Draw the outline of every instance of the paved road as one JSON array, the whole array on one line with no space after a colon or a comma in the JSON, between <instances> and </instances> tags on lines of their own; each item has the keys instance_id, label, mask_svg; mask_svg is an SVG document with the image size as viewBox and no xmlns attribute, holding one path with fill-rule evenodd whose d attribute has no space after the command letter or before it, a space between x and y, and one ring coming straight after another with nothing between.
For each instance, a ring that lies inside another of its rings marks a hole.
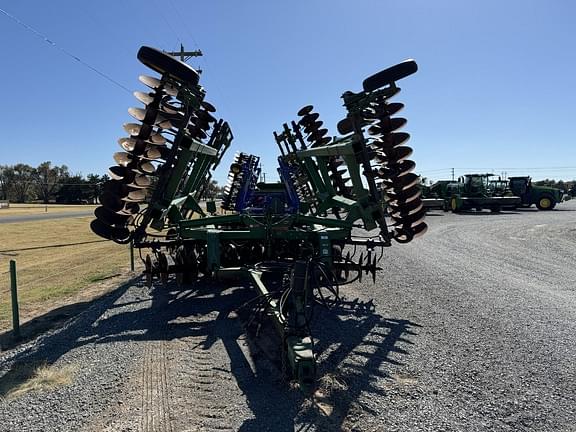
<instances>
[{"instance_id":1,"label":"paved road","mask_svg":"<svg viewBox=\"0 0 576 432\"><path fill-rule=\"evenodd\" d=\"M35 214L20 215L8 216L4 216L0 217L0 224L7 223L27 222L36 221L56 219L69 218L88 216L92 216L94 210L93 209L89 210L85 210L74 212L51 213Z\"/></svg>"},{"instance_id":2,"label":"paved road","mask_svg":"<svg viewBox=\"0 0 576 432\"><path fill-rule=\"evenodd\" d=\"M312 327L317 340L318 373L321 390L312 401L277 379L278 371L246 337L234 311L247 297L247 289L238 286L205 284L180 291L174 284L149 290L140 283L122 289L59 332L0 360L0 382L16 370L15 363L45 360L58 366L73 365L78 367L73 384L56 390L28 395L15 401L0 401L0 430L173 431L197 430L286 431L576 431L576 202L569 202L550 212L527 211L457 215L439 212L429 217L430 229L426 236L408 245L394 245L385 252L376 284L366 281L342 288L344 304L330 312L319 309Z\"/></svg>"}]
</instances>

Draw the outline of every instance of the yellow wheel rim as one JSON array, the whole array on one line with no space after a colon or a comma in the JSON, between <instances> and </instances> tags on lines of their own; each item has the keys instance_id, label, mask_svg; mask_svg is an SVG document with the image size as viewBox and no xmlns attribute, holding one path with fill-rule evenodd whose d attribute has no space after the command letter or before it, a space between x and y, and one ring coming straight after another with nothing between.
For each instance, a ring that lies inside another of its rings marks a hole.
<instances>
[{"instance_id":1,"label":"yellow wheel rim","mask_svg":"<svg viewBox=\"0 0 576 432\"><path fill-rule=\"evenodd\" d=\"M551 205L551 200L548 198L542 198L540 201L540 203L541 207L545 208L549 208Z\"/></svg>"},{"instance_id":2,"label":"yellow wheel rim","mask_svg":"<svg viewBox=\"0 0 576 432\"><path fill-rule=\"evenodd\" d=\"M456 198L452 198L451 203L451 208L453 211L457 210L457 200Z\"/></svg>"}]
</instances>

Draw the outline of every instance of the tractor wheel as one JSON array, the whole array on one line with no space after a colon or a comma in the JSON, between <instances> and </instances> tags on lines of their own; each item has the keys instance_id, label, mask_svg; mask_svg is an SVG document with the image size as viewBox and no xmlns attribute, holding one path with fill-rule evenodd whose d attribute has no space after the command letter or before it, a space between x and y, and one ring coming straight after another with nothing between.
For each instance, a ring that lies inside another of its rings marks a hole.
<instances>
[{"instance_id":1,"label":"tractor wheel","mask_svg":"<svg viewBox=\"0 0 576 432\"><path fill-rule=\"evenodd\" d=\"M552 197L548 195L543 195L545 196L540 197L537 202L536 205L539 210L551 210L555 207L556 203L555 201Z\"/></svg>"},{"instance_id":2,"label":"tractor wheel","mask_svg":"<svg viewBox=\"0 0 576 432\"><path fill-rule=\"evenodd\" d=\"M457 197L452 197L450 201L450 208L453 213L457 213L461 210Z\"/></svg>"},{"instance_id":3,"label":"tractor wheel","mask_svg":"<svg viewBox=\"0 0 576 432\"><path fill-rule=\"evenodd\" d=\"M178 273L176 273L176 281L179 286L191 284L197 280L198 274L198 265L195 252L193 247L179 246L175 254L175 263L180 268Z\"/></svg>"}]
</instances>

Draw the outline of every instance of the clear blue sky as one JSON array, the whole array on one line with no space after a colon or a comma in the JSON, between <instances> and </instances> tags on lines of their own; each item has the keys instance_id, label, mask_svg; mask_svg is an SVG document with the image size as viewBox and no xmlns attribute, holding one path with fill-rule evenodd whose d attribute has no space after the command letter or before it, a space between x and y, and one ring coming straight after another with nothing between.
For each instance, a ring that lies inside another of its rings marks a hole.
<instances>
[{"instance_id":1,"label":"clear blue sky","mask_svg":"<svg viewBox=\"0 0 576 432\"><path fill-rule=\"evenodd\" d=\"M150 0L18 2L0 0L0 7L55 42L56 48L0 13L2 103L0 164L26 163L34 165L46 160L68 165L73 172L103 174L113 162L112 153L119 150L116 140L123 135L122 124L130 119L127 108L139 105L132 95L66 55L64 49L131 90L143 89L136 77L148 70L135 59L140 44L174 51L182 41L187 49L202 49L206 56L190 61L204 70L201 81L207 91L207 99L218 107L218 114L230 122L236 141L216 177L222 182L234 151L240 150L262 155L267 175L275 173L277 148L271 135L283 122L295 119L298 108L313 103L332 134L344 112L339 97L344 90L359 90L364 77L409 57L419 63L419 72L399 83L403 90L395 99L403 102L418 172L430 178L449 178L451 166L459 174L475 170L506 171L510 174L530 174L535 178L576 179L576 72L576 2L568 0L464 1L396 0L220 1Z\"/></svg>"}]
</instances>

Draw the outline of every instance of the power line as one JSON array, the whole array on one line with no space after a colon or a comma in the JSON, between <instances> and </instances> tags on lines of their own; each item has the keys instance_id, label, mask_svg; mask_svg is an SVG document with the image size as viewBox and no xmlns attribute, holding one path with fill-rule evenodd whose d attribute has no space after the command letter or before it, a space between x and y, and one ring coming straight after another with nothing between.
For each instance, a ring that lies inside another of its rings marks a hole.
<instances>
[{"instance_id":1,"label":"power line","mask_svg":"<svg viewBox=\"0 0 576 432\"><path fill-rule=\"evenodd\" d=\"M169 0L170 5L175 12L175 15L180 22L182 23L182 27L186 33L190 38L198 50L201 49L197 41L192 33L189 29L190 26L185 22L182 14L179 9L173 1ZM220 95L222 99L222 103L220 104L225 111L228 105L226 96L214 76L211 78L214 84L215 89ZM204 64L204 68L211 69L206 56L205 52L202 57L199 58L199 62L201 62Z\"/></svg>"},{"instance_id":2,"label":"power line","mask_svg":"<svg viewBox=\"0 0 576 432\"><path fill-rule=\"evenodd\" d=\"M132 92L126 87L103 72L99 70L72 53L61 47L42 33L0 7L0 12L27 30L31 32L38 37L42 39L48 44L57 49L63 53L81 64L117 86L132 95Z\"/></svg>"},{"instance_id":3,"label":"power line","mask_svg":"<svg viewBox=\"0 0 576 432\"><path fill-rule=\"evenodd\" d=\"M160 16L167 26L174 34L174 35L180 44L182 44L182 38L180 38L180 34L177 32L172 24L166 17L163 12L163 8L162 4L159 4L158 1L155 1L157 7L156 8Z\"/></svg>"},{"instance_id":4,"label":"power line","mask_svg":"<svg viewBox=\"0 0 576 432\"><path fill-rule=\"evenodd\" d=\"M576 170L576 166L564 166L560 167L466 167L444 168L426 170L419 171L423 173L442 172L450 172L453 170L517 170L539 170L543 171L550 170Z\"/></svg>"}]
</instances>

